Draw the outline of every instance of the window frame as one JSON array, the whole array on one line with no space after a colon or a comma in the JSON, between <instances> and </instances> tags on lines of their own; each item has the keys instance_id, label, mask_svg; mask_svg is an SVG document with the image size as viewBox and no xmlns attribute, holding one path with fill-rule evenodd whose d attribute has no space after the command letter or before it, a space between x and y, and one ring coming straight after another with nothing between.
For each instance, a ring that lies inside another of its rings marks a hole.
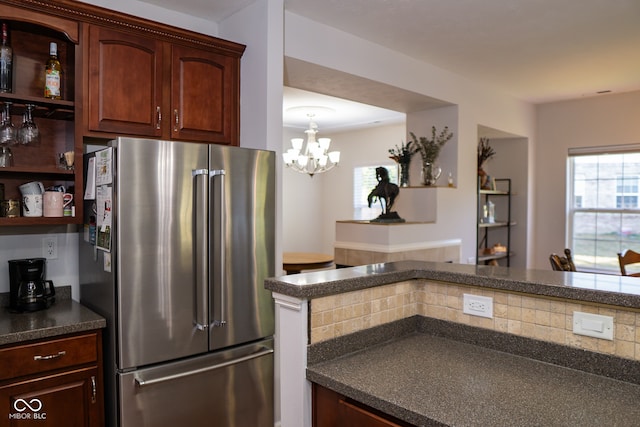
<instances>
[{"instance_id":1,"label":"window frame","mask_svg":"<svg viewBox=\"0 0 640 427\"><path fill-rule=\"evenodd\" d=\"M628 145L622 145L599 147L577 148L569 149L567 161L567 182L566 186L567 194L566 225L566 246L571 248L578 271L586 271L619 274L620 270L617 261L617 253L626 249L630 246L631 240L625 237L633 235L625 233L625 217L636 215L640 216L640 207L630 208L626 207L583 207L590 204L583 199L586 193L583 187L576 195L576 181L575 158L583 156L602 156L617 154L629 154L640 155L640 144L632 144ZM584 262L586 257L575 243L580 241L576 234L576 217L580 214L593 214L595 223L593 233L593 262ZM605 219L598 218L599 215L609 216L614 215L619 215L619 223L615 239L599 239L598 224L599 219L605 224ZM639 173L631 170L627 176L623 171L615 176L614 203L617 206L618 196L623 195L639 196L638 193L627 194L618 192L620 179L625 180L629 178L636 180L636 185L640 183ZM606 244L613 245L618 244L618 249L612 254L606 257L598 254L598 248ZM598 170L598 184L612 178L601 178ZM620 163L623 167L626 163L623 157ZM581 196L581 206L577 206L579 196ZM635 187L640 189L639 185Z\"/></svg>"}]
</instances>

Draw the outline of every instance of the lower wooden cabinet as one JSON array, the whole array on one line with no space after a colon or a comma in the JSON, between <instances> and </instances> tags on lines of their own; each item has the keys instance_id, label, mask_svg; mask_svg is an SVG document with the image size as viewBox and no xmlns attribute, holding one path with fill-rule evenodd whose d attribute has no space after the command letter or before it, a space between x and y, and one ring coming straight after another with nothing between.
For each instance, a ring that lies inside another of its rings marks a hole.
<instances>
[{"instance_id":1,"label":"lower wooden cabinet","mask_svg":"<svg viewBox=\"0 0 640 427\"><path fill-rule=\"evenodd\" d=\"M101 330L92 332L8 346L0 348L0 361L3 367L0 376L0 426L94 427L104 426L102 375L101 340Z\"/></svg>"},{"instance_id":2,"label":"lower wooden cabinet","mask_svg":"<svg viewBox=\"0 0 640 427\"><path fill-rule=\"evenodd\" d=\"M313 383L313 427L320 427L411 427L412 425L345 397L340 394Z\"/></svg>"}]
</instances>

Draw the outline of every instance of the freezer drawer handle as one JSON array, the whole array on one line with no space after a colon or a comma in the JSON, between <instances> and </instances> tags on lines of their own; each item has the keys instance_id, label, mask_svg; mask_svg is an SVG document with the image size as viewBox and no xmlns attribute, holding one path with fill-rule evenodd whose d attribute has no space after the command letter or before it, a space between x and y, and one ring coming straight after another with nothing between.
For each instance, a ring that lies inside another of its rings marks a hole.
<instances>
[{"instance_id":1,"label":"freezer drawer handle","mask_svg":"<svg viewBox=\"0 0 640 427\"><path fill-rule=\"evenodd\" d=\"M263 349L242 357L214 365L190 371L175 374L162 377L145 380L140 378L135 378L135 382L138 387L147 386L173 380L214 370L237 364L273 353L274 350L263 346Z\"/></svg>"},{"instance_id":2,"label":"freezer drawer handle","mask_svg":"<svg viewBox=\"0 0 640 427\"><path fill-rule=\"evenodd\" d=\"M38 355L33 356L33 358L35 361L42 360L48 360L60 358L66 354L66 351L60 351L56 354L53 354L44 356Z\"/></svg>"}]
</instances>

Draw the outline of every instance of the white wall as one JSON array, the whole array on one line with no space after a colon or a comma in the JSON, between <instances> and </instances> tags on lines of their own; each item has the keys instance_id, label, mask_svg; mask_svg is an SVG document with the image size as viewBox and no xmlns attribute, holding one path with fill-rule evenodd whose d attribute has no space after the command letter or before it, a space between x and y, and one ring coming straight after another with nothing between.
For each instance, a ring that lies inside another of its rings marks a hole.
<instances>
[{"instance_id":1,"label":"white wall","mask_svg":"<svg viewBox=\"0 0 640 427\"><path fill-rule=\"evenodd\" d=\"M566 246L566 235L565 220L567 203L565 187L567 171L567 154L569 148L630 144L640 143L640 91L620 94L612 94L576 100L545 104L537 107L539 143L535 147L536 164L533 173L537 183L537 190L535 194L534 231L531 236L534 241L534 266L538 268L549 268L548 255L554 252L561 252Z\"/></svg>"},{"instance_id":2,"label":"white wall","mask_svg":"<svg viewBox=\"0 0 640 427\"><path fill-rule=\"evenodd\" d=\"M455 190L438 189L438 221L429 240L462 239L462 261L476 256L476 196L478 124L528 138L529 142L535 144L535 110L532 105L509 96L494 87L486 86L417 60L291 13L285 11L285 56L398 87L455 104L457 111L457 141ZM417 129L410 113L407 118L407 130ZM342 192L347 186L342 183L338 188ZM416 120L428 113L420 112Z\"/></svg>"},{"instance_id":3,"label":"white wall","mask_svg":"<svg viewBox=\"0 0 640 427\"><path fill-rule=\"evenodd\" d=\"M218 24L214 22L201 18L195 17L147 3L134 0L76 0L80 2L90 4L144 18L181 28L190 30L213 36L218 36Z\"/></svg>"},{"instance_id":4,"label":"white wall","mask_svg":"<svg viewBox=\"0 0 640 427\"><path fill-rule=\"evenodd\" d=\"M25 226L23 227L1 227L0 232L0 293L9 292L9 283L8 260L30 258L43 257L42 242L44 237L53 237L57 238L58 252L57 259L46 260L47 279L54 281L54 286L72 286L72 298L79 300L78 285L78 237L74 226L61 226L51 227L41 226L33 227Z\"/></svg>"}]
</instances>

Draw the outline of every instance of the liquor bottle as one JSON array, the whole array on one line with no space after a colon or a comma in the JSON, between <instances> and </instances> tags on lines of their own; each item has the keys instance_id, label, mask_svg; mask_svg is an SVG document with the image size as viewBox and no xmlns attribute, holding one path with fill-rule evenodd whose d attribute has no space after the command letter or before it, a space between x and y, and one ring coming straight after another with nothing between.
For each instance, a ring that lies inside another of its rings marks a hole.
<instances>
[{"instance_id":1,"label":"liquor bottle","mask_svg":"<svg viewBox=\"0 0 640 427\"><path fill-rule=\"evenodd\" d=\"M10 45L8 37L8 29L6 23L2 23L2 43L0 46L0 92L6 93L7 92L12 92L12 67L13 51Z\"/></svg>"},{"instance_id":2,"label":"liquor bottle","mask_svg":"<svg viewBox=\"0 0 640 427\"><path fill-rule=\"evenodd\" d=\"M57 55L57 43L51 41L50 46L50 56L46 63L45 72L45 81L44 94L45 98L56 99L61 99L62 68Z\"/></svg>"}]
</instances>

